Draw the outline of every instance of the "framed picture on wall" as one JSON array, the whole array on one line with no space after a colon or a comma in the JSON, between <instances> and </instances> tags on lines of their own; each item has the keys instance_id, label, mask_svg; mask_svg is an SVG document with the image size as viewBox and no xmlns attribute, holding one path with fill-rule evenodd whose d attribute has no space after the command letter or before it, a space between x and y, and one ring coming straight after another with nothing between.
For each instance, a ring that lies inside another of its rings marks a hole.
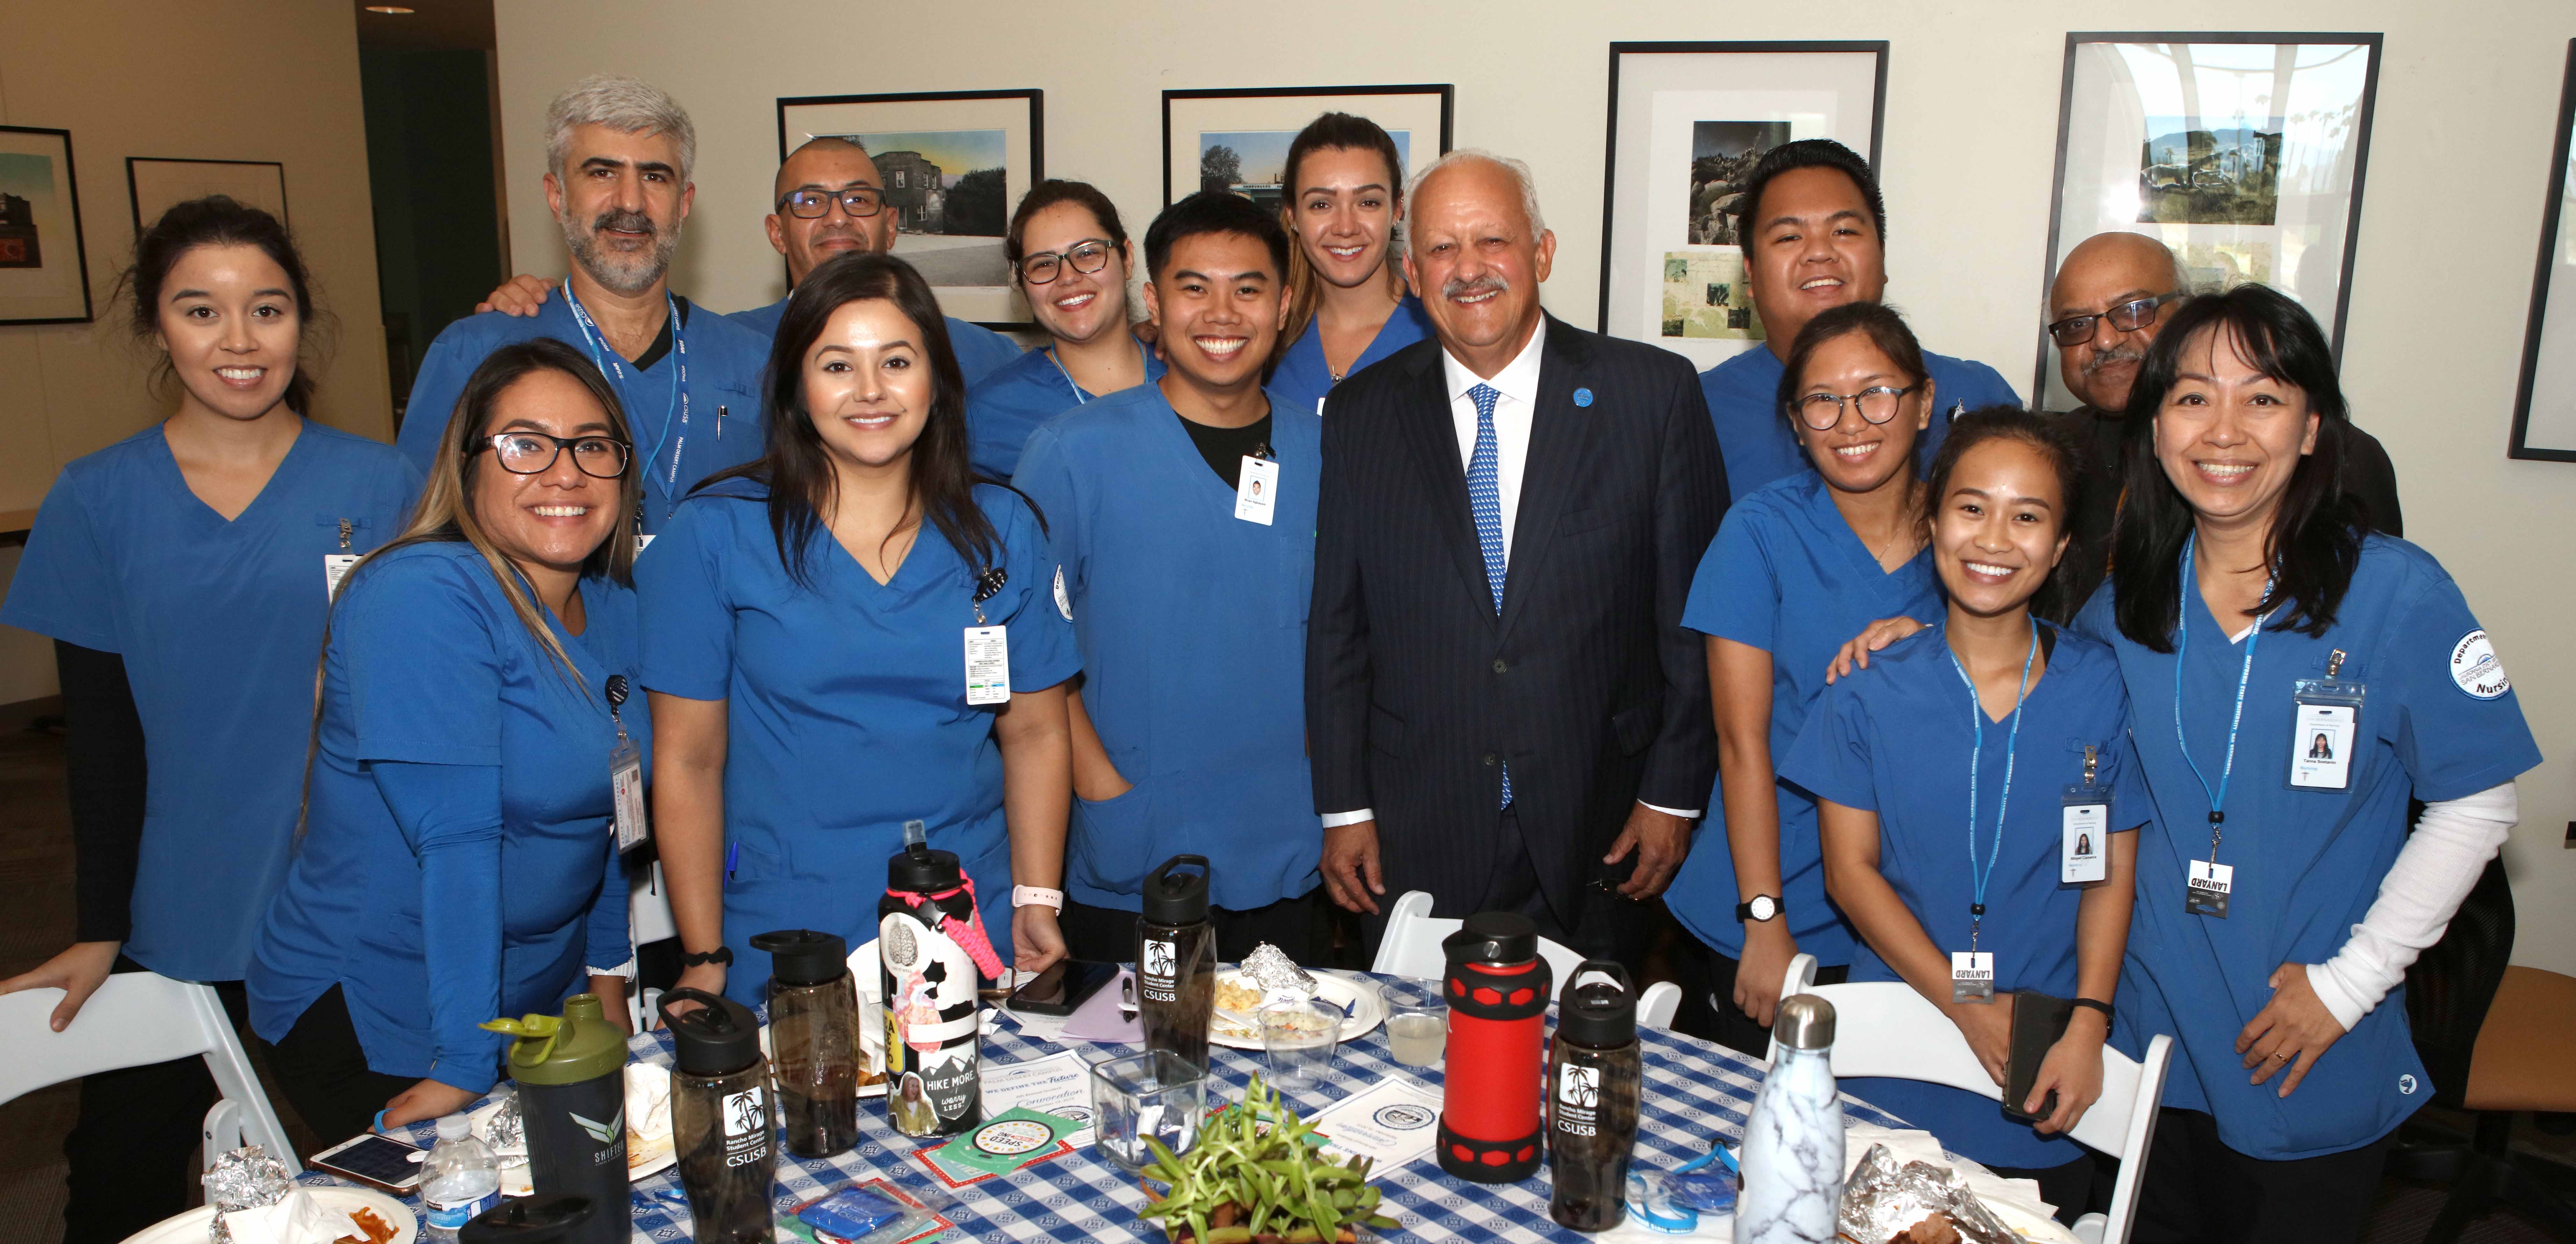
<instances>
[{"instance_id":1,"label":"framed picture on wall","mask_svg":"<svg viewBox=\"0 0 2576 1244\"><path fill-rule=\"evenodd\" d=\"M130 200L137 237L174 204L215 194L224 194L246 205L263 209L290 225L282 163L271 161L209 160L128 157L127 164Z\"/></svg>"},{"instance_id":2,"label":"framed picture on wall","mask_svg":"<svg viewBox=\"0 0 2576 1244\"><path fill-rule=\"evenodd\" d=\"M2576 135L2576 40L2570 41L2553 153L2548 172L2540 248L2508 454L2513 458L2576 462L2576 167L2571 167L2571 135Z\"/></svg>"},{"instance_id":3,"label":"framed picture on wall","mask_svg":"<svg viewBox=\"0 0 2576 1244\"><path fill-rule=\"evenodd\" d=\"M2218 290L2249 281L2270 285L2297 300L2326 328L2339 356L2366 168L2381 41L2378 33L2077 33L2067 35L2054 195L2041 299L2066 253L2090 236L2116 230L2153 236L2175 252L2193 289ZM2076 403L2059 376L2055 348L2041 336L2033 404L2066 410Z\"/></svg>"},{"instance_id":4,"label":"framed picture on wall","mask_svg":"<svg viewBox=\"0 0 2576 1244\"><path fill-rule=\"evenodd\" d=\"M1174 90L1163 91L1164 205L1204 188L1229 189L1268 207L1279 207L1288 191L1281 183L1286 149L1297 133L1325 112L1346 112L1372 120L1392 136L1408 177L1418 161L1437 158L1452 148L1455 91L1451 84Z\"/></svg>"},{"instance_id":5,"label":"framed picture on wall","mask_svg":"<svg viewBox=\"0 0 2576 1244\"><path fill-rule=\"evenodd\" d=\"M93 318L69 131L0 125L0 325L88 322Z\"/></svg>"},{"instance_id":6,"label":"framed picture on wall","mask_svg":"<svg viewBox=\"0 0 2576 1244\"><path fill-rule=\"evenodd\" d=\"M1655 344L1685 355L1703 370L1762 343L1765 335L1745 280L1745 258L1735 219L1743 179L1766 151L1789 141L1822 137L1840 142L1878 164L1889 44L1882 40L1810 42L1617 42L1611 44L1599 328L1606 334Z\"/></svg>"},{"instance_id":7,"label":"framed picture on wall","mask_svg":"<svg viewBox=\"0 0 2576 1244\"><path fill-rule=\"evenodd\" d=\"M1032 89L778 98L780 159L814 137L841 137L859 143L873 158L885 193L884 211L898 213L895 253L913 264L932 285L948 315L998 329L1026 328L1031 318L1011 279L1002 241L1013 204L1044 175L1043 91Z\"/></svg>"}]
</instances>

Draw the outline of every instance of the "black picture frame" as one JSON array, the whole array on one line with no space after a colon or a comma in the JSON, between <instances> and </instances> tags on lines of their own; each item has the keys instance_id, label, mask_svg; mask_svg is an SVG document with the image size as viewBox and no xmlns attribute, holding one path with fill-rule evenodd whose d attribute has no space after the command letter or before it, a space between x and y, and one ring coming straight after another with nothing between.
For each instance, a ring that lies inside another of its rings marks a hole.
<instances>
[{"instance_id":1,"label":"black picture frame","mask_svg":"<svg viewBox=\"0 0 2576 1244\"><path fill-rule=\"evenodd\" d=\"M68 193L70 222L72 227L74 273L80 287L80 314L21 316L0 315L0 326L68 324L89 323L95 321L95 303L87 269L85 232L78 194L78 182L71 132L60 128L0 125L0 134L39 136L57 141L63 165L62 185Z\"/></svg>"},{"instance_id":2,"label":"black picture frame","mask_svg":"<svg viewBox=\"0 0 2576 1244\"><path fill-rule=\"evenodd\" d=\"M1439 155L1445 155L1454 148L1455 85L1447 83L1187 89L1164 89L1161 100L1163 205L1168 206L1175 200L1172 172L1173 110L1176 101L1220 99L1301 98L1340 96L1401 95L1437 96L1439 103Z\"/></svg>"},{"instance_id":3,"label":"black picture frame","mask_svg":"<svg viewBox=\"0 0 2576 1244\"><path fill-rule=\"evenodd\" d=\"M148 224L143 207L142 174L147 165L208 165L270 168L276 171L276 214L281 223L291 226L283 165L281 161L128 156L126 162L130 212L138 240Z\"/></svg>"},{"instance_id":4,"label":"black picture frame","mask_svg":"<svg viewBox=\"0 0 2576 1244\"><path fill-rule=\"evenodd\" d=\"M2549 318L2554 256L2559 252L2562 231L2575 226L2562 211L2570 180L2571 140L2576 138L2576 39L2569 40L2553 151L2548 171L2538 257L2511 427L2508 456L2513 459L2576 463L2576 443L2561 447L2530 444L2529 417L2536 390L2543 337ZM2576 306L2567 313L2576 317Z\"/></svg>"},{"instance_id":5,"label":"black picture frame","mask_svg":"<svg viewBox=\"0 0 2576 1244\"><path fill-rule=\"evenodd\" d=\"M2327 328L2330 346L2338 369L2350 305L2350 285L2355 264L2373 128L2376 94L2383 58L2383 34L2376 32L2075 31L2067 33L2063 61L2047 239L2037 305L2045 307L2055 279L2062 233L2078 49L2084 44L2355 44L2367 46L2367 59L2352 143L2354 158L2336 287L2336 307ZM2031 402L2034 409L2044 406L2056 365L2056 349L2044 331L2038 337Z\"/></svg>"}]
</instances>

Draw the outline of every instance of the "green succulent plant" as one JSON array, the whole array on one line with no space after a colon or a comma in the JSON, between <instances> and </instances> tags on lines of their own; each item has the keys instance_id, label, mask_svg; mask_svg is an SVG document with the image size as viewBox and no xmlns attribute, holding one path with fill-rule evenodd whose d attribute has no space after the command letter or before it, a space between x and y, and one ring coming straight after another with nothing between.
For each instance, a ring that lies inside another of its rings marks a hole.
<instances>
[{"instance_id":1,"label":"green succulent plant","mask_svg":"<svg viewBox=\"0 0 2576 1244\"><path fill-rule=\"evenodd\" d=\"M1274 1238L1285 1244L1328 1244L1363 1226L1384 1230L1401 1229L1401 1222L1377 1212L1383 1193L1367 1183L1372 1160L1355 1157L1339 1165L1322 1158L1311 1125L1301 1120L1259 1076L1254 1076L1238 1106L1207 1121L1188 1155L1175 1155L1159 1141L1147 1138L1156 1161L1142 1172L1145 1177L1168 1185L1168 1191L1141 1210L1141 1217L1159 1220L1168 1235L1179 1240L1185 1231L1196 1244L1246 1244Z\"/></svg>"}]
</instances>

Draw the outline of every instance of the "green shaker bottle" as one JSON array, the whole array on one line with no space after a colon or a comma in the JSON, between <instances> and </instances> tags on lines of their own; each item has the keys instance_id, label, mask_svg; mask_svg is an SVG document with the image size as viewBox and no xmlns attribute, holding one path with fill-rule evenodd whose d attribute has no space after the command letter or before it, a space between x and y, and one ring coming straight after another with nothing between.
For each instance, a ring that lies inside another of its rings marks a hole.
<instances>
[{"instance_id":1,"label":"green shaker bottle","mask_svg":"<svg viewBox=\"0 0 2576 1244\"><path fill-rule=\"evenodd\" d=\"M567 1194L588 1197L594 1207L624 1208L629 1200L623 1068L628 1058L625 1033L607 1019L599 996L584 992L567 998L562 1017L534 1014L485 1022L483 1028L516 1036L507 1058L507 1069L518 1087L535 1193L540 1196ZM562 1237L566 1244L622 1244L629 1232L629 1213L596 1213Z\"/></svg>"}]
</instances>

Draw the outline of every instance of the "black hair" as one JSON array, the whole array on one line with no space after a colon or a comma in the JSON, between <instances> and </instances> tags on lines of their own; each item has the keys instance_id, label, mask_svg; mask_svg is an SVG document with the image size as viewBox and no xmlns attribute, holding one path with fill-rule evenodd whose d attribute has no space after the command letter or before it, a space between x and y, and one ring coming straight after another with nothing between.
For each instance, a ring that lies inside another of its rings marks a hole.
<instances>
[{"instance_id":1,"label":"black hair","mask_svg":"<svg viewBox=\"0 0 2576 1244\"><path fill-rule=\"evenodd\" d=\"M1815 351L1845 335L1862 334L1918 387L1930 378L1919 341L1898 312L1879 303L1860 302L1839 305L1818 313L1803 326L1789 350L1775 395L1779 413L1788 423L1794 437L1803 425L1795 411L1806 387L1802 372Z\"/></svg>"},{"instance_id":2,"label":"black hair","mask_svg":"<svg viewBox=\"0 0 2576 1244\"><path fill-rule=\"evenodd\" d=\"M2319 423L2315 448L2296 462L2267 534L2265 554L2274 578L2257 610L2287 609L2271 627L2320 636L2332 625L2359 561L2368 510L2340 486L2350 423L2331 347L2314 318L2294 300L2264 285L2250 283L2182 302L2149 345L2132 388L2124 424L2125 494L2112 530L2118 624L2120 632L2151 651L2169 652L2182 603L2179 557L2195 529L2195 513L2168 476L2155 450L2156 423L2166 397L2177 381L2184 352L2204 337L2214 346L2231 344L2240 359L2264 377L2301 390Z\"/></svg>"},{"instance_id":3,"label":"black hair","mask_svg":"<svg viewBox=\"0 0 2576 1244\"><path fill-rule=\"evenodd\" d=\"M1867 205L1882 246L1887 233L1883 194L1868 161L1841 143L1828 139L1805 139L1782 144L1764 153L1747 177L1738 213L1738 232L1748 253L1753 247L1760 219L1760 202L1769 183L1780 175L1807 168L1829 168L1844 173L1855 185Z\"/></svg>"},{"instance_id":4,"label":"black hair","mask_svg":"<svg viewBox=\"0 0 2576 1244\"><path fill-rule=\"evenodd\" d=\"M243 245L257 248L285 272L297 311L301 336L294 375L288 381L282 401L299 415L309 413L315 388L313 355L328 324L317 309L307 268L287 228L273 214L219 194L173 204L137 238L134 263L121 276L119 286L132 296L131 332L147 344L160 330L160 303L168 276L182 258L198 247ZM160 382L176 379L165 353L158 366Z\"/></svg>"},{"instance_id":5,"label":"black hair","mask_svg":"<svg viewBox=\"0 0 2576 1244\"><path fill-rule=\"evenodd\" d=\"M2065 416L2027 410L2011 405L1995 405L1956 415L1929 468L1921 501L1921 520L1928 539L1941 508L1955 468L1969 451L1991 441L2014 441L2035 450L2054 473L2061 495L2053 511L2061 538L2071 532L2082 497L2081 452L2065 430ZM2067 624L2078 602L2074 560L2061 556L2029 601L2032 614L2059 625Z\"/></svg>"},{"instance_id":6,"label":"black hair","mask_svg":"<svg viewBox=\"0 0 2576 1244\"><path fill-rule=\"evenodd\" d=\"M1004 238L1005 256L1015 271L1024 254L1024 235L1028 221L1039 212L1058 204L1069 203L1083 207L1095 217L1112 246L1124 255L1130 241L1115 205L1105 194L1089 183L1053 178L1038 182L1024 195L1009 221Z\"/></svg>"},{"instance_id":7,"label":"black hair","mask_svg":"<svg viewBox=\"0 0 2576 1244\"><path fill-rule=\"evenodd\" d=\"M1199 190L1163 209L1146 231L1145 246L1149 280L1159 276L1167 264L1173 249L1184 238L1211 234L1229 234L1247 237L1264 244L1284 288L1289 269L1290 240L1275 214L1263 210L1247 198L1227 191Z\"/></svg>"}]
</instances>

